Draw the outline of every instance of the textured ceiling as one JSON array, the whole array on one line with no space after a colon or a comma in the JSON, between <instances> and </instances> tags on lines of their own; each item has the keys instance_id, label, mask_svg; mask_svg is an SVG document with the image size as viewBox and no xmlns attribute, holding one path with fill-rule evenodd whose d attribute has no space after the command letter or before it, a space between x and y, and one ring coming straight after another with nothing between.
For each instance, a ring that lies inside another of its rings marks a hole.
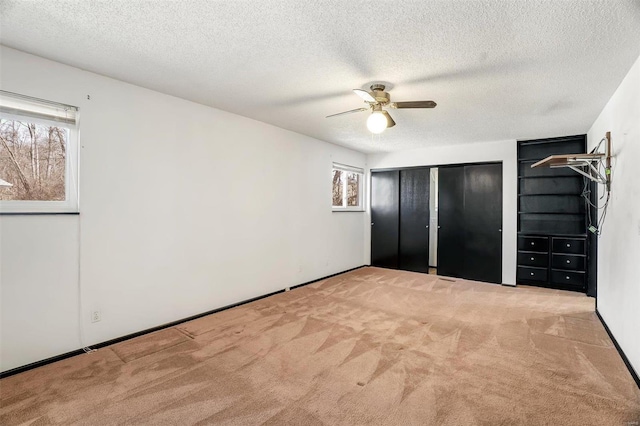
<instances>
[{"instance_id":1,"label":"textured ceiling","mask_svg":"<svg viewBox=\"0 0 640 426\"><path fill-rule=\"evenodd\" d=\"M202 103L365 152L389 151L445 144L545 137L586 132L640 53L640 1L533 1L308 1L296 0L214 1L200 0L168 1L0 1L0 41L4 45L172 95ZM326 119L326 115L363 106L362 101L349 91L379 81L390 82L392 101L435 100L439 106L432 110L392 110L397 126L374 138L365 130L366 112Z\"/></svg>"}]
</instances>

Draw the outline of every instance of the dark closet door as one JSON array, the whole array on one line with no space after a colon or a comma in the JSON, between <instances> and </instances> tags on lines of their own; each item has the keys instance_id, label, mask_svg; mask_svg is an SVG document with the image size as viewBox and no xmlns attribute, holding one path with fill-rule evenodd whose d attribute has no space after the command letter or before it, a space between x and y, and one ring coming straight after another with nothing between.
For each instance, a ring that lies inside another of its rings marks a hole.
<instances>
[{"instance_id":1,"label":"dark closet door","mask_svg":"<svg viewBox=\"0 0 640 426\"><path fill-rule=\"evenodd\" d=\"M437 255L438 261L437 273L442 276L463 277L464 269L465 228L464 223L464 185L465 179L464 166L457 166L453 167L439 167L438 190L439 195L438 212L438 251Z\"/></svg>"},{"instance_id":2,"label":"dark closet door","mask_svg":"<svg viewBox=\"0 0 640 426\"><path fill-rule=\"evenodd\" d=\"M399 227L399 195L400 175L398 169L393 171L371 172L371 262L372 266L391 268L398 268Z\"/></svg>"},{"instance_id":3,"label":"dark closet door","mask_svg":"<svg viewBox=\"0 0 640 426\"><path fill-rule=\"evenodd\" d=\"M399 242L399 268L405 270L429 273L429 215L430 169L427 168L400 170L400 219Z\"/></svg>"},{"instance_id":4,"label":"dark closet door","mask_svg":"<svg viewBox=\"0 0 640 426\"><path fill-rule=\"evenodd\" d=\"M464 278L473 280L496 283L502 283L502 163L465 166L464 211L465 235Z\"/></svg>"}]
</instances>

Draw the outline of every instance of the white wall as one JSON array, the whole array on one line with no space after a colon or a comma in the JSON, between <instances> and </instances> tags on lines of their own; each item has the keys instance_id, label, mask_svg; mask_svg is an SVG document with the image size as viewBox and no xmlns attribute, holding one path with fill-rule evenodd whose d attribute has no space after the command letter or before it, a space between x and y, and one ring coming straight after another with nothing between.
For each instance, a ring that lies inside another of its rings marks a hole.
<instances>
[{"instance_id":1,"label":"white wall","mask_svg":"<svg viewBox=\"0 0 640 426\"><path fill-rule=\"evenodd\" d=\"M79 348L78 311L78 221L76 216L51 216L47 217L25 216L0 217L0 304L1 308L0 337L0 365L3 370Z\"/></svg>"},{"instance_id":2,"label":"white wall","mask_svg":"<svg viewBox=\"0 0 640 426\"><path fill-rule=\"evenodd\" d=\"M589 150L597 145L607 131L611 132L613 151L613 170L611 199L607 215L598 244L598 285L597 308L636 371L640 373L640 281L637 264L640 260L640 177L639 173L640 155L640 57L629 72L589 131L588 136Z\"/></svg>"},{"instance_id":3,"label":"white wall","mask_svg":"<svg viewBox=\"0 0 640 426\"><path fill-rule=\"evenodd\" d=\"M1 344L0 367L3 371L65 352L193 315L364 264L364 213L331 213L331 161L365 167L365 155L233 114L168 96L10 49L0 47L1 89L80 106L80 216L0 216ZM90 312L101 310L102 322L90 323ZM79 289L82 295L82 313L78 301ZM80 343L80 322L85 338Z\"/></svg>"},{"instance_id":4,"label":"white wall","mask_svg":"<svg viewBox=\"0 0 640 426\"><path fill-rule=\"evenodd\" d=\"M503 162L503 251L502 274L503 284L515 285L516 279L517 210L517 144L515 140L444 146L416 150L377 154L372 154L367 157L367 165L368 171L372 169L455 164L479 162ZM370 263L370 220L365 225L365 233L367 252L367 263Z\"/></svg>"}]
</instances>

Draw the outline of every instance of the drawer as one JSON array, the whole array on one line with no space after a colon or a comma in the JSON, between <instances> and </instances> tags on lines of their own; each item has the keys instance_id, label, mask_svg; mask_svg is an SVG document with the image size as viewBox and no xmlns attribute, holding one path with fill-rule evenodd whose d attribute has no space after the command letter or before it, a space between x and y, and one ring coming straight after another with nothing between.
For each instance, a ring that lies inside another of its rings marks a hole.
<instances>
[{"instance_id":1,"label":"drawer","mask_svg":"<svg viewBox=\"0 0 640 426\"><path fill-rule=\"evenodd\" d=\"M559 238L554 238L552 243L553 251L555 253L580 254L585 254L585 239Z\"/></svg>"},{"instance_id":2,"label":"drawer","mask_svg":"<svg viewBox=\"0 0 640 426\"><path fill-rule=\"evenodd\" d=\"M545 268L548 267L548 254L544 253L530 252L526 252L518 251L518 265L528 266L541 267Z\"/></svg>"},{"instance_id":3,"label":"drawer","mask_svg":"<svg viewBox=\"0 0 640 426\"><path fill-rule=\"evenodd\" d=\"M518 239L518 250L524 251L543 252L548 252L548 246L549 242L547 237L520 236Z\"/></svg>"},{"instance_id":4,"label":"drawer","mask_svg":"<svg viewBox=\"0 0 640 426\"><path fill-rule=\"evenodd\" d=\"M560 254L555 254L555 252L552 256L552 268L556 269L560 269L580 271L585 271L585 262L586 258L583 256Z\"/></svg>"},{"instance_id":5,"label":"drawer","mask_svg":"<svg viewBox=\"0 0 640 426\"><path fill-rule=\"evenodd\" d=\"M562 271L552 270L551 275L552 279L551 280L554 284L566 286L573 286L583 288L585 284L585 272L576 272Z\"/></svg>"},{"instance_id":6,"label":"drawer","mask_svg":"<svg viewBox=\"0 0 640 426\"><path fill-rule=\"evenodd\" d=\"M536 281L545 282L547 281L547 268L523 267L519 266L517 269L517 279L520 280Z\"/></svg>"}]
</instances>

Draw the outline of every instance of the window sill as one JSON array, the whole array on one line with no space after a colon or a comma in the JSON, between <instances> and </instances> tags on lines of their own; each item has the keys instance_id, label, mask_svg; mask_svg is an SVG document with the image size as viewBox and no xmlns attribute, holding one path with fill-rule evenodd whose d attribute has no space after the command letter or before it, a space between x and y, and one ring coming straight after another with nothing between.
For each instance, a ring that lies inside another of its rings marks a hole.
<instances>
[{"instance_id":1,"label":"window sill","mask_svg":"<svg viewBox=\"0 0 640 426\"><path fill-rule=\"evenodd\" d=\"M49 215L72 214L79 214L79 206L74 196L74 199L59 201L24 200L6 200L0 201L0 215Z\"/></svg>"},{"instance_id":2,"label":"window sill","mask_svg":"<svg viewBox=\"0 0 640 426\"><path fill-rule=\"evenodd\" d=\"M42 211L44 212L0 212L0 216L32 216L36 215L40 216L47 215L80 215L80 212L76 211L77 212L63 212L65 211L58 212L50 211L52 212L48 212Z\"/></svg>"}]
</instances>

